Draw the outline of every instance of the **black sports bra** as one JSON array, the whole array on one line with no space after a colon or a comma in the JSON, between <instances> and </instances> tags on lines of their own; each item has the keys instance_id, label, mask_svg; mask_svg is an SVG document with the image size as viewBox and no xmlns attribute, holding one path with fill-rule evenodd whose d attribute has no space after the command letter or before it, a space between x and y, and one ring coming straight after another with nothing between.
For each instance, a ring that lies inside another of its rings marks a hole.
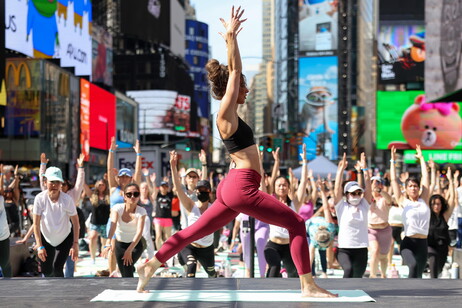
<instances>
[{"instance_id":1,"label":"black sports bra","mask_svg":"<svg viewBox=\"0 0 462 308\"><path fill-rule=\"evenodd\" d=\"M223 139L223 143L230 154L231 154L255 144L253 132L251 128L240 118L238 116L238 128L232 136L227 139Z\"/></svg>"}]
</instances>

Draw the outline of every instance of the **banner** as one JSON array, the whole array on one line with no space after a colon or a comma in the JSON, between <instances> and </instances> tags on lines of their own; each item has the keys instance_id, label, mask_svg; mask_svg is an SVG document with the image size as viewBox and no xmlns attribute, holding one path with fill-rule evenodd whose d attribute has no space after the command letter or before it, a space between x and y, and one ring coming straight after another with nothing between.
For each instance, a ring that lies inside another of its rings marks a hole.
<instances>
[{"instance_id":1,"label":"banner","mask_svg":"<svg viewBox=\"0 0 462 308\"><path fill-rule=\"evenodd\" d=\"M113 86L113 46L112 35L99 26L93 26L92 54L92 82L97 83L103 83L109 86Z\"/></svg>"},{"instance_id":2,"label":"banner","mask_svg":"<svg viewBox=\"0 0 462 308\"><path fill-rule=\"evenodd\" d=\"M115 95L93 84L90 84L90 137L90 147L104 150L108 150L110 146L111 138L115 136L115 130L116 122L115 124L116 110L116 100Z\"/></svg>"},{"instance_id":3,"label":"banner","mask_svg":"<svg viewBox=\"0 0 462 308\"><path fill-rule=\"evenodd\" d=\"M422 153L424 157L425 161L432 160L437 163L445 163L462 164L462 151L458 150L454 151L449 150L443 151L445 150L423 150ZM409 164L414 164L419 163L415 156L416 152L411 150L404 150L404 163Z\"/></svg>"},{"instance_id":4,"label":"banner","mask_svg":"<svg viewBox=\"0 0 462 308\"><path fill-rule=\"evenodd\" d=\"M338 155L338 103L337 99L338 93L338 57L306 57L304 58L299 58L299 128L299 132L306 136L302 141L307 144L307 155L309 160L313 159L316 155L316 148L320 148L319 152L329 159L336 160Z\"/></svg>"},{"instance_id":5,"label":"banner","mask_svg":"<svg viewBox=\"0 0 462 308\"><path fill-rule=\"evenodd\" d=\"M89 161L90 149L90 84L87 80L81 79L80 86L80 93L81 97L80 104L80 143L81 151L85 156L85 161Z\"/></svg>"},{"instance_id":6,"label":"banner","mask_svg":"<svg viewBox=\"0 0 462 308\"><path fill-rule=\"evenodd\" d=\"M46 1L34 0L26 1L10 0L5 3L5 23L6 27L5 40L5 47L17 51L34 58L59 58L63 67L74 67L76 75L92 75L91 52L91 45L92 9L91 0L50 0Z\"/></svg>"}]
</instances>

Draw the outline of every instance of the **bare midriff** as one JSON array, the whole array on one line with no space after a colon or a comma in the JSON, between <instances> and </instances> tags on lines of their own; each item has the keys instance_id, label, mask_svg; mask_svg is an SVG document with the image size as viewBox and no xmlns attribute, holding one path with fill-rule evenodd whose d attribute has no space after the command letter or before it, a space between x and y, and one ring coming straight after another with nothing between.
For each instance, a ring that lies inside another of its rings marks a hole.
<instances>
[{"instance_id":1,"label":"bare midriff","mask_svg":"<svg viewBox=\"0 0 462 308\"><path fill-rule=\"evenodd\" d=\"M384 229L388 227L389 225L388 221L383 223L375 224L369 224L368 228L369 227L371 229Z\"/></svg>"},{"instance_id":2,"label":"bare midriff","mask_svg":"<svg viewBox=\"0 0 462 308\"><path fill-rule=\"evenodd\" d=\"M288 238L272 237L269 239L274 243L281 245L285 245L290 243L290 239Z\"/></svg>"},{"instance_id":3,"label":"bare midriff","mask_svg":"<svg viewBox=\"0 0 462 308\"><path fill-rule=\"evenodd\" d=\"M422 234L415 234L407 237L411 238L424 239L425 239L429 236Z\"/></svg>"},{"instance_id":4,"label":"bare midriff","mask_svg":"<svg viewBox=\"0 0 462 308\"><path fill-rule=\"evenodd\" d=\"M256 171L260 174L260 159L258 151L256 145L252 145L248 147L232 154L230 154L231 159L235 162L235 169L252 169Z\"/></svg>"}]
</instances>

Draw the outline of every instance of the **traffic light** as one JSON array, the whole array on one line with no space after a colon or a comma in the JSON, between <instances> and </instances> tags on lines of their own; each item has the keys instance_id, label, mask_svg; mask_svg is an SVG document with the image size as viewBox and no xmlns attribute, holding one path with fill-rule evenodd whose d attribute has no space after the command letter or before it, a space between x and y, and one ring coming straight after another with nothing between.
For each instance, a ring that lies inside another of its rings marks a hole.
<instances>
[{"instance_id":1,"label":"traffic light","mask_svg":"<svg viewBox=\"0 0 462 308\"><path fill-rule=\"evenodd\" d=\"M272 146L272 139L269 135L267 138L266 136L266 142L265 144L266 150L269 154L270 153L273 151Z\"/></svg>"},{"instance_id":2,"label":"traffic light","mask_svg":"<svg viewBox=\"0 0 462 308\"><path fill-rule=\"evenodd\" d=\"M185 151L189 152L190 150L191 152L191 147L189 143L188 143L185 148Z\"/></svg>"}]
</instances>

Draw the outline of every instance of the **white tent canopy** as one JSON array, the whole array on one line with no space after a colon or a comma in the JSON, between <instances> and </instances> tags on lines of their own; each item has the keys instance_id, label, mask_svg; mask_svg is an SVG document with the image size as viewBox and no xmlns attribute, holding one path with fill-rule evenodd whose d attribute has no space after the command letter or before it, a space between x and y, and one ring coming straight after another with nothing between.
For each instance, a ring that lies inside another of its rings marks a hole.
<instances>
[{"instance_id":1,"label":"white tent canopy","mask_svg":"<svg viewBox=\"0 0 462 308\"><path fill-rule=\"evenodd\" d=\"M308 169L311 169L313 172L313 176L317 179L318 175L322 178L327 178L328 174L330 173L332 177L332 179L335 179L335 177L337 170L337 165L331 162L330 160L323 156L318 156L310 162L308 164ZM299 167L295 169L294 168L293 172L295 176L300 180L302 167Z\"/></svg>"}]
</instances>

